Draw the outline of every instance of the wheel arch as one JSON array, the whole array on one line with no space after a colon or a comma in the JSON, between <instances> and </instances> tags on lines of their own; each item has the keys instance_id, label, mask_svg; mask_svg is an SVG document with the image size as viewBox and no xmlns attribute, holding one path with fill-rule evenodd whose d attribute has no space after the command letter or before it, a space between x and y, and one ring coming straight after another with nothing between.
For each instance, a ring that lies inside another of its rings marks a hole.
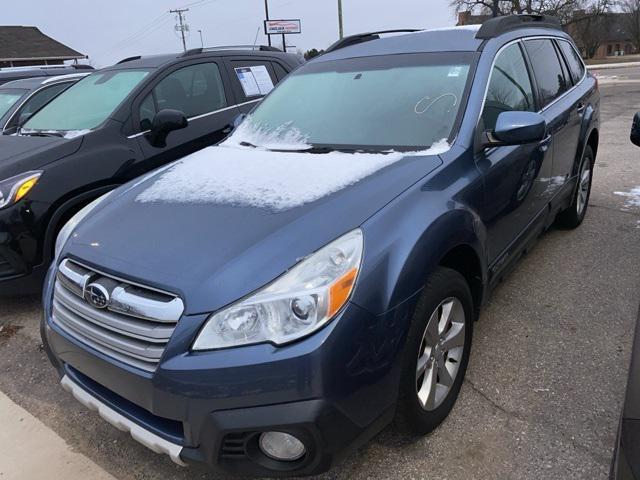
<instances>
[{"instance_id":1,"label":"wheel arch","mask_svg":"<svg viewBox=\"0 0 640 480\"><path fill-rule=\"evenodd\" d=\"M110 185L94 188L83 192L63 201L52 213L47 225L43 246L43 260L46 264L53 260L53 256L57 235L60 230L69 219L82 208L95 199L117 187L117 185Z\"/></svg>"}]
</instances>

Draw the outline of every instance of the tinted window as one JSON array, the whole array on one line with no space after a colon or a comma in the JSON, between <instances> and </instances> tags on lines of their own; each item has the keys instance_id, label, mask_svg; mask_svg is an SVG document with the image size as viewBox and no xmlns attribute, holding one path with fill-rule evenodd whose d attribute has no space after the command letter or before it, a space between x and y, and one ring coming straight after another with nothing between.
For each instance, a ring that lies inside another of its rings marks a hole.
<instances>
[{"instance_id":1,"label":"tinted window","mask_svg":"<svg viewBox=\"0 0 640 480\"><path fill-rule=\"evenodd\" d=\"M82 131L96 128L106 120L133 90L148 74L148 70L121 70L119 71L107 71L95 73L79 81L52 100L27 121L23 128L27 129L61 131Z\"/></svg>"},{"instance_id":2,"label":"tinted window","mask_svg":"<svg viewBox=\"0 0 640 480\"><path fill-rule=\"evenodd\" d=\"M140 109L141 125L145 120L151 120L156 111L167 109L173 109L181 111L189 118L224 108L227 104L222 78L218 66L214 63L203 63L182 68L168 75L155 87L153 91L143 102Z\"/></svg>"},{"instance_id":3,"label":"tinted window","mask_svg":"<svg viewBox=\"0 0 640 480\"><path fill-rule=\"evenodd\" d=\"M551 40L547 39L541 39L539 40L529 40L525 42L531 61L533 70L538 84L542 106L546 106L561 95L568 90L568 84L563 72L558 56Z\"/></svg>"},{"instance_id":4,"label":"tinted window","mask_svg":"<svg viewBox=\"0 0 640 480\"><path fill-rule=\"evenodd\" d=\"M279 81L280 81L285 78L288 74L288 72L280 63L276 62L272 62L272 65L277 76Z\"/></svg>"},{"instance_id":5,"label":"tinted window","mask_svg":"<svg viewBox=\"0 0 640 480\"><path fill-rule=\"evenodd\" d=\"M582 60L574 48L569 42L565 41L558 41L558 43L566 60L570 70L571 75L573 79L574 83L578 83L584 75L585 69L584 64Z\"/></svg>"},{"instance_id":6,"label":"tinted window","mask_svg":"<svg viewBox=\"0 0 640 480\"><path fill-rule=\"evenodd\" d=\"M34 95L25 103L20 112L20 114L32 114L36 112L41 108L48 103L71 85L70 83L63 83L48 87L38 92Z\"/></svg>"},{"instance_id":7,"label":"tinted window","mask_svg":"<svg viewBox=\"0 0 640 480\"><path fill-rule=\"evenodd\" d=\"M482 117L484 121L484 129L491 131L495 128L498 115L503 112L510 111L535 111L535 106L532 85L523 55L519 45L515 44L508 47L499 54L492 72Z\"/></svg>"}]
</instances>

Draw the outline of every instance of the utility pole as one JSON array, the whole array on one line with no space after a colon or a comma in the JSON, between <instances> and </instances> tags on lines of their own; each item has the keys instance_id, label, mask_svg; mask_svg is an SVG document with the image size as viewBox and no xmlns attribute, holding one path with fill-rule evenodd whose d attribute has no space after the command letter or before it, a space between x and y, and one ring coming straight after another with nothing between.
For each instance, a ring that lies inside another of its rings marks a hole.
<instances>
[{"instance_id":1,"label":"utility pole","mask_svg":"<svg viewBox=\"0 0 640 480\"><path fill-rule=\"evenodd\" d=\"M268 21L270 20L269 15L268 0L264 0L265 5L265 9L266 21ZM268 41L268 45L271 46L272 46L271 37L271 35L267 34Z\"/></svg>"},{"instance_id":2,"label":"utility pole","mask_svg":"<svg viewBox=\"0 0 640 480\"><path fill-rule=\"evenodd\" d=\"M493 0L492 12L492 16L495 17L497 17L499 13L499 0Z\"/></svg>"},{"instance_id":3,"label":"utility pole","mask_svg":"<svg viewBox=\"0 0 640 480\"><path fill-rule=\"evenodd\" d=\"M178 9L170 10L169 13L175 13L178 15L179 19L179 29L181 34L183 46L184 51L186 52L187 48L186 49L186 44L185 31L187 27L185 23L184 25L183 19L183 15L184 13L189 11L188 7L185 9Z\"/></svg>"},{"instance_id":4,"label":"utility pole","mask_svg":"<svg viewBox=\"0 0 640 480\"><path fill-rule=\"evenodd\" d=\"M338 0L338 12L339 32L339 39L343 39L344 35L343 22L342 0Z\"/></svg>"}]
</instances>

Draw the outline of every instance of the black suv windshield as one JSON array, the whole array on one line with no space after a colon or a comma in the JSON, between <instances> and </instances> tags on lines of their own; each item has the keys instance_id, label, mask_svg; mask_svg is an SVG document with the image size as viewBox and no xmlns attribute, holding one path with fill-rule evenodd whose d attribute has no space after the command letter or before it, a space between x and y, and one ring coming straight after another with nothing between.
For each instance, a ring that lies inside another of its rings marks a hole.
<instances>
[{"instance_id":1,"label":"black suv windshield","mask_svg":"<svg viewBox=\"0 0 640 480\"><path fill-rule=\"evenodd\" d=\"M245 144L254 144L267 137L295 138L314 146L415 149L427 148L450 137L465 96L473 55L468 53L430 53L380 56L311 63L290 76L267 97L254 111L248 120L252 130L259 132L254 141L247 134Z\"/></svg>"},{"instance_id":2,"label":"black suv windshield","mask_svg":"<svg viewBox=\"0 0 640 480\"><path fill-rule=\"evenodd\" d=\"M83 79L69 88L36 113L23 127L24 131L34 130L39 131L72 131L79 132L94 129L104 122L116 108L148 74L149 70L121 70L95 73Z\"/></svg>"}]
</instances>

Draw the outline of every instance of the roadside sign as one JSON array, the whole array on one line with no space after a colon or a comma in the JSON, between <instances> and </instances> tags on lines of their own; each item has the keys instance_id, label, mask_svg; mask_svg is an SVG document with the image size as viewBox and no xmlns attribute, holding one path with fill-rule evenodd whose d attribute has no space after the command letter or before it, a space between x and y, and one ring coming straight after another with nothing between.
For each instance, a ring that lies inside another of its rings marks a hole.
<instances>
[{"instance_id":1,"label":"roadside sign","mask_svg":"<svg viewBox=\"0 0 640 480\"><path fill-rule=\"evenodd\" d=\"M265 32L266 35L291 34L301 34L301 19L294 19L292 20L266 20L264 24Z\"/></svg>"}]
</instances>

